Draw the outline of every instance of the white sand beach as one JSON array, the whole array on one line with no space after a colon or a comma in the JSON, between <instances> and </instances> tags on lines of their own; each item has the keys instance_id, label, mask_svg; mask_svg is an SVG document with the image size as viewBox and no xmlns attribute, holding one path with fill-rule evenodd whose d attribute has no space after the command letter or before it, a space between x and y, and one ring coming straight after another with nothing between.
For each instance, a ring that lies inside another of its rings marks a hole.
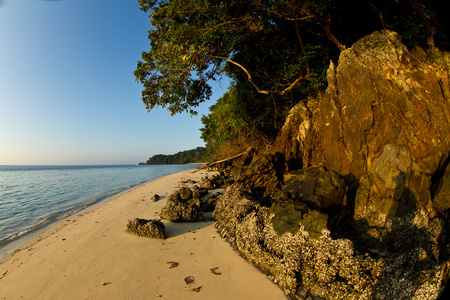
<instances>
[{"instance_id":1,"label":"white sand beach","mask_svg":"<svg viewBox=\"0 0 450 300\"><path fill-rule=\"evenodd\" d=\"M121 193L109 201L54 225L4 258L0 262L0 299L260 299L286 299L284 292L265 275L239 256L217 232L213 221L197 223L165 223L167 239L163 240L133 236L125 231L128 221L135 218L156 219L168 196L183 185L181 181L189 179L197 181L209 173L203 170L195 171L189 170L163 177ZM149 199L156 193L163 199L155 203ZM188 276L194 276L194 283L186 284L184 280ZM178 262L178 266L172 268L168 262ZM216 275L211 272L213 268L222 275ZM190 290L201 287L197 293Z\"/></svg>"}]
</instances>

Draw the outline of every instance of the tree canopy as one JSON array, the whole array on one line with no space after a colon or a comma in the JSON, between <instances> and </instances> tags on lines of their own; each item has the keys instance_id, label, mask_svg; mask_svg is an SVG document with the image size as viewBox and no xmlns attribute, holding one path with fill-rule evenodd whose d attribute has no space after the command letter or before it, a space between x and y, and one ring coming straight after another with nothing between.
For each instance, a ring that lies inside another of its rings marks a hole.
<instances>
[{"instance_id":1,"label":"tree canopy","mask_svg":"<svg viewBox=\"0 0 450 300\"><path fill-rule=\"evenodd\" d=\"M442 28L439 24L435 7L439 1L427 0L288 0L275 1L271 0L138 0L143 11L149 12L152 27L149 32L150 50L143 53L134 73L137 80L143 84L142 99L148 111L157 106L165 107L173 114L183 112L196 113L194 108L211 96L210 80L217 80L227 71L241 80L246 80L259 93L266 95L285 95L292 92L310 92L312 88L323 88L324 70L331 59L336 59L339 53L359 38L377 29L389 28L398 31L412 44L434 46L436 35L443 42Z\"/></svg>"}]
</instances>

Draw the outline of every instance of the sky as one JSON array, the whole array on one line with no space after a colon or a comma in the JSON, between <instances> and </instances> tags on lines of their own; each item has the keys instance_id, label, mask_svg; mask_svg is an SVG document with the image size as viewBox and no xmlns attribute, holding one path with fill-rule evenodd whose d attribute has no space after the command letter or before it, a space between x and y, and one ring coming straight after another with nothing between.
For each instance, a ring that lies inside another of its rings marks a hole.
<instances>
[{"instance_id":1,"label":"sky","mask_svg":"<svg viewBox=\"0 0 450 300\"><path fill-rule=\"evenodd\" d=\"M149 51L148 31L150 27L150 21L145 12L140 11L137 0L0 0L0 165L68 165L91 164L136 164L156 154L173 154L179 151L192 149L204 145L200 137L201 119L202 114L208 114L208 108L227 91L228 83L226 79L213 85L213 98L196 109L200 115L192 117L187 114L171 116L169 112L160 108L148 112L141 100L142 85L136 83L133 73L143 51Z\"/></svg>"}]
</instances>

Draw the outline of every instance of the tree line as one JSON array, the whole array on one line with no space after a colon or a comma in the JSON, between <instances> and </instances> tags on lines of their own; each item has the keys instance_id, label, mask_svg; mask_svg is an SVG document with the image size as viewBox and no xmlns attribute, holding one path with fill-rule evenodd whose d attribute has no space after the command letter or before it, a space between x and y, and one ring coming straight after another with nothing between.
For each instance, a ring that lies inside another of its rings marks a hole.
<instances>
[{"instance_id":1,"label":"tree line","mask_svg":"<svg viewBox=\"0 0 450 300\"><path fill-rule=\"evenodd\" d=\"M202 163L209 162L209 156L206 147L197 147L197 148L189 150L179 152L175 154L171 155L158 154L151 157L147 160L146 164L154 165L157 164L177 164L198 163Z\"/></svg>"}]
</instances>

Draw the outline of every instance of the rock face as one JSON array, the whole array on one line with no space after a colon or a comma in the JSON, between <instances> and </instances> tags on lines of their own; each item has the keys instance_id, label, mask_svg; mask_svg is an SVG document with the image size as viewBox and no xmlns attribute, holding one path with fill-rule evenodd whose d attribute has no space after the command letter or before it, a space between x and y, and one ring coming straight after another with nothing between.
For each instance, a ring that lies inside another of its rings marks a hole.
<instances>
[{"instance_id":1,"label":"rock face","mask_svg":"<svg viewBox=\"0 0 450 300\"><path fill-rule=\"evenodd\" d=\"M331 61L328 73L328 88L321 97L297 104L291 111L270 153L256 155L233 174L239 184L229 188L218 202L214 213L220 233L245 257L269 275L294 298L319 296L328 299L436 299L440 287L450 278L450 165L450 54L435 49L426 53L418 49L406 49L396 32L382 31L365 37L341 53L337 66ZM255 187L268 190L263 201L254 192Z\"/></svg>"},{"instance_id":2,"label":"rock face","mask_svg":"<svg viewBox=\"0 0 450 300\"><path fill-rule=\"evenodd\" d=\"M150 220L135 218L127 224L126 231L132 234L142 237L148 237L152 238L165 239L165 226L161 221L157 220Z\"/></svg>"},{"instance_id":3,"label":"rock face","mask_svg":"<svg viewBox=\"0 0 450 300\"><path fill-rule=\"evenodd\" d=\"M356 42L350 49L342 51L337 68L332 62L328 71L328 87L323 97L318 102L311 101L308 107L301 103L293 109L277 142L284 156L297 159L300 165L322 165L352 181L359 180L362 187L356 198L356 219L364 218L373 226L384 224L389 217L400 216L422 210L432 217L436 205L429 189L434 180L433 175L440 171L449 157L450 147L450 89L448 73L450 66L450 54L434 50L430 55L416 50L411 52L402 44L398 35L392 32L376 32Z\"/></svg>"}]
</instances>

